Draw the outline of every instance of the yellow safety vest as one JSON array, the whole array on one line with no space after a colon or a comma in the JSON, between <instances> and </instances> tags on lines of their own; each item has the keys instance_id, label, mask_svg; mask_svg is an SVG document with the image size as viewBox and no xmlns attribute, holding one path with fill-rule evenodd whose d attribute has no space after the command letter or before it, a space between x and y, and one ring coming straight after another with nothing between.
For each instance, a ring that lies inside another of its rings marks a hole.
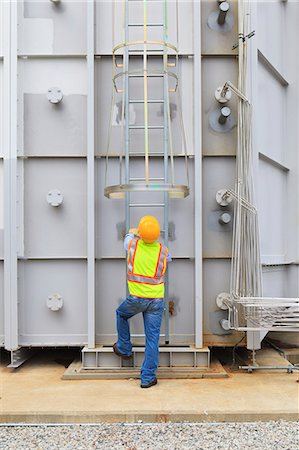
<instances>
[{"instance_id":1,"label":"yellow safety vest","mask_svg":"<svg viewBox=\"0 0 299 450\"><path fill-rule=\"evenodd\" d=\"M127 272L128 286L130 294L137 297L146 298L164 298L164 276L166 269L166 260L168 252L168 248L157 242L150 244L146 244L142 239L134 238L130 241L128 249L127 266L128 270Z\"/></svg>"}]
</instances>

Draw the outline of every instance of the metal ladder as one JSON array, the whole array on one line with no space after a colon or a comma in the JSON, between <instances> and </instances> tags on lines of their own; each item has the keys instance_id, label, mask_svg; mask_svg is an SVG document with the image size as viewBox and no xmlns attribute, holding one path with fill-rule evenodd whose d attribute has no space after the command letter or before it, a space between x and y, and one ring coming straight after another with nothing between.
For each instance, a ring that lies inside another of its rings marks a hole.
<instances>
[{"instance_id":1,"label":"metal ladder","mask_svg":"<svg viewBox=\"0 0 299 450\"><path fill-rule=\"evenodd\" d=\"M133 6L134 0L126 0L124 5L125 9L124 14L124 32L125 42L130 41L129 30L139 28L143 30L143 37L144 44L142 50L126 47L124 51L124 59L125 86L124 90L125 126L125 184L142 181L147 184L152 181L167 183L168 179L168 157L169 135L169 91L168 74L165 69L168 63L168 52L167 47L152 50L158 55L162 56L163 66L163 71L159 74L148 72L148 49L146 45L148 28L160 28L163 33L163 42L167 42L167 0L164 0L163 22L147 23L147 2L143 1L143 23L134 23L130 21L130 7ZM144 130L145 146L144 154L145 160L145 176L138 178L130 176L130 159L133 155L137 156L136 152L132 153L130 145L131 141L131 135L137 130ZM163 208L164 214L163 235L164 233L164 244L168 246L169 221L168 216L169 207L168 192L163 193L164 200L163 203L135 203L131 201L131 195L128 191L125 195L125 227L127 231L130 228L131 208ZM149 178L148 168L150 156L158 156L163 157L164 165L164 176L161 178ZM163 153L149 153L149 137L151 130L163 130ZM129 104L144 104L144 125L130 125L129 114ZM163 105L163 125L153 125L148 123L148 104L152 104ZM160 335L165 338L165 343L168 344L170 340L169 335L169 297L168 274L166 271L165 278L165 313L164 317L165 335ZM163 82L163 99L148 98L149 90L149 79L159 77ZM143 78L143 98L136 99L131 98L129 86L129 78ZM130 70L130 55L139 53L143 60L143 74L132 74Z\"/></svg>"}]
</instances>

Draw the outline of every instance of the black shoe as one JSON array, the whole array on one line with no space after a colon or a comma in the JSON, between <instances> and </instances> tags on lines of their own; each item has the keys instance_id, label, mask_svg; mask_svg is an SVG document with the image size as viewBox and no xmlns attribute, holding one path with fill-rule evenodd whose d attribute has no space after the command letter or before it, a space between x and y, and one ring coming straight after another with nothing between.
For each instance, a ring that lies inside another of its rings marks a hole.
<instances>
[{"instance_id":1,"label":"black shoe","mask_svg":"<svg viewBox=\"0 0 299 450\"><path fill-rule=\"evenodd\" d=\"M123 358L124 359L128 359L132 358L132 353L130 356L120 353L116 345L116 343L114 343L113 346L113 350L115 354Z\"/></svg>"},{"instance_id":2,"label":"black shoe","mask_svg":"<svg viewBox=\"0 0 299 450\"><path fill-rule=\"evenodd\" d=\"M157 378L154 378L152 381L146 384L141 384L140 387L143 388L148 388L153 386L157 384Z\"/></svg>"}]
</instances>

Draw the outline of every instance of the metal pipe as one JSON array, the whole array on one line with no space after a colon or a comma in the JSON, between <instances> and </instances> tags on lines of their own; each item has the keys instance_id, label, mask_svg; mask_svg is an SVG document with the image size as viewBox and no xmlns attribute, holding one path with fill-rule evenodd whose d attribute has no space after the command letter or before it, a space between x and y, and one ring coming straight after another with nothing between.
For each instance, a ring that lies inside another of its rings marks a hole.
<instances>
[{"instance_id":1,"label":"metal pipe","mask_svg":"<svg viewBox=\"0 0 299 450\"><path fill-rule=\"evenodd\" d=\"M219 13L217 21L219 25L224 25L227 13L229 10L230 6L228 2L224 1L220 3L219 8Z\"/></svg>"},{"instance_id":2,"label":"metal pipe","mask_svg":"<svg viewBox=\"0 0 299 450\"><path fill-rule=\"evenodd\" d=\"M222 108L221 109L221 114L218 119L218 121L221 125L225 125L226 122L231 113L231 111L229 107L224 107Z\"/></svg>"}]
</instances>

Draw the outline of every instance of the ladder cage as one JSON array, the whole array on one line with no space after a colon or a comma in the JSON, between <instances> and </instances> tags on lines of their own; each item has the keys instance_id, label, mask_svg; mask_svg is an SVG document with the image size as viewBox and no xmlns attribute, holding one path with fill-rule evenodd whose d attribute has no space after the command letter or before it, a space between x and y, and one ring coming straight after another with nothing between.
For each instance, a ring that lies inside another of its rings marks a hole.
<instances>
[{"instance_id":1,"label":"ladder cage","mask_svg":"<svg viewBox=\"0 0 299 450\"><path fill-rule=\"evenodd\" d=\"M168 41L168 0L139 2L143 9L142 21L132 21L131 16L132 9L136 3L129 0L122 0L123 41L116 45L114 44L116 5L113 1L112 58L112 88L110 116L106 156L105 183L104 195L108 198L128 198L127 193L138 192L164 192L168 198L184 198L189 195L189 178L187 144L183 120L182 105L178 74L179 68L178 33L178 0L175 1L176 11L176 17L177 41L176 46ZM108 181L112 128L117 105L119 112L118 122L122 128L122 140L119 153L119 183L110 185ZM175 172L171 101L175 104L179 121L180 143L174 142L181 147L178 153L185 158L185 178L182 183L176 183ZM164 171L163 178L152 177L150 171L151 159L157 157L162 158ZM163 20L152 22L148 22L148 8L155 4L163 5ZM138 177L130 178L130 167L132 159L137 157L145 159L143 173L139 173ZM159 141L161 149L156 150L151 143L151 139L154 133L160 133ZM149 30L160 30L160 39L149 39ZM160 98L151 95L158 83L161 93ZM160 123L150 121L153 117L153 108L157 108L155 117L160 116ZM132 142L134 138L140 143L137 151L133 149ZM132 29L139 39L130 39L130 33ZM160 65L158 69L151 66L153 60ZM136 121L136 109L139 105L138 121ZM142 84L142 92L140 96L141 85L136 86L139 80ZM139 98L135 95L139 91ZM141 145L141 132L143 144Z\"/></svg>"}]
</instances>

